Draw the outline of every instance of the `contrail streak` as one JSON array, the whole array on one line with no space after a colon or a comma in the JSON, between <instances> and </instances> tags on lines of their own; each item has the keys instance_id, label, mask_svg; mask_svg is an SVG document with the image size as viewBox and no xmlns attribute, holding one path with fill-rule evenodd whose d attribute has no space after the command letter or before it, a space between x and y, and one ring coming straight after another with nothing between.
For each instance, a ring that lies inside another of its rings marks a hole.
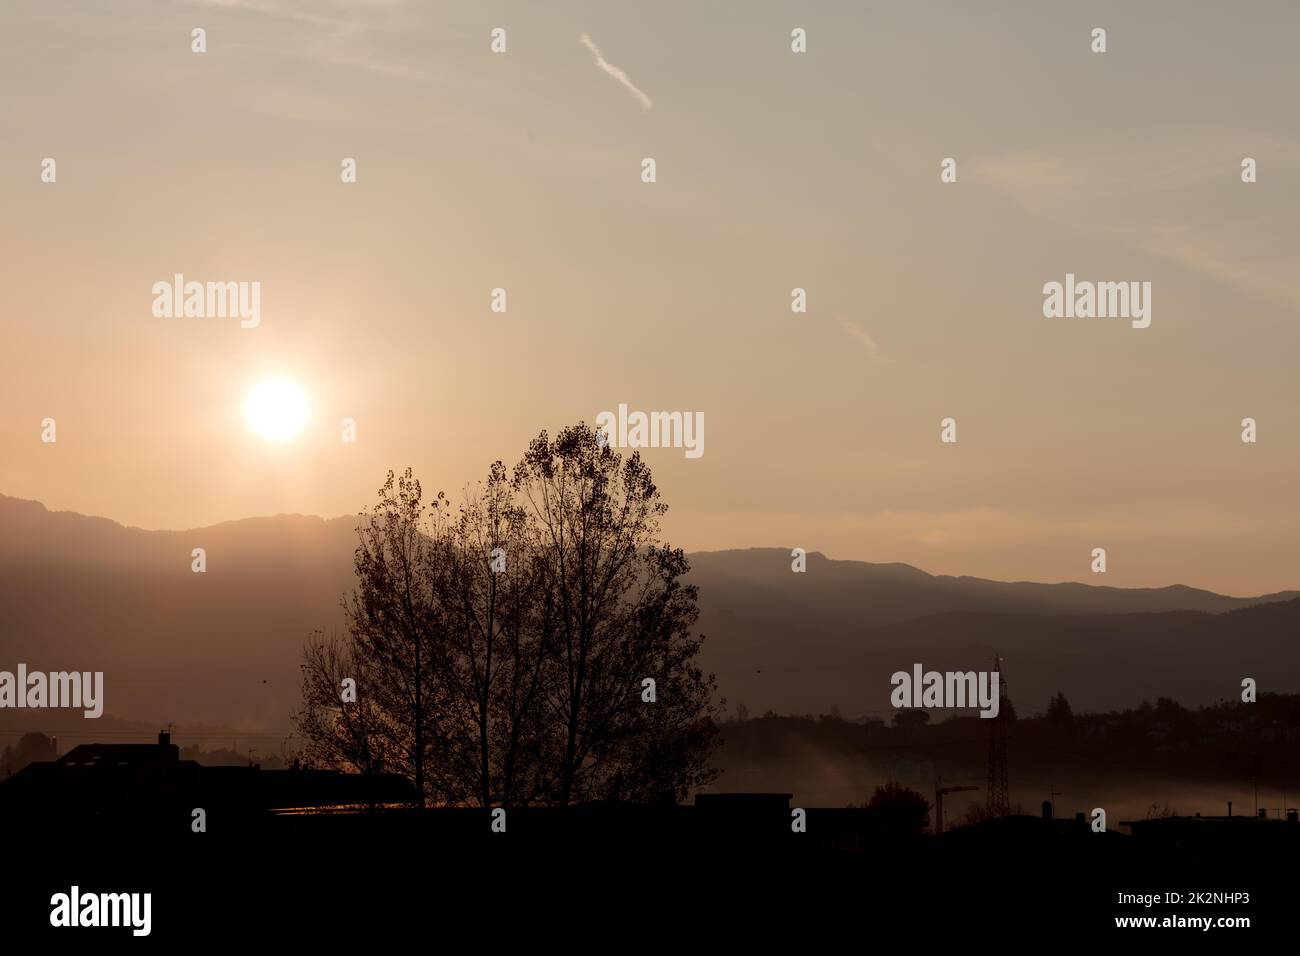
<instances>
[{"instance_id":1,"label":"contrail streak","mask_svg":"<svg viewBox=\"0 0 1300 956\"><path fill-rule=\"evenodd\" d=\"M652 107L653 103L651 98L634 84L623 70L605 60L599 49L587 34L583 32L578 39L593 54L595 65L620 83L640 100L644 110L649 111Z\"/></svg>"}]
</instances>

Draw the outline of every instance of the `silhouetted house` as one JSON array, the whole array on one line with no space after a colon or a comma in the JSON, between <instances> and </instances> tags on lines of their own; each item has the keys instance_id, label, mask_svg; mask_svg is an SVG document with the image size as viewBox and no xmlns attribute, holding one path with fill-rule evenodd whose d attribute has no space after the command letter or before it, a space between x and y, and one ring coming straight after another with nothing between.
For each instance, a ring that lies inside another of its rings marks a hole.
<instances>
[{"instance_id":1,"label":"silhouetted house","mask_svg":"<svg viewBox=\"0 0 1300 956\"><path fill-rule=\"evenodd\" d=\"M702 813L732 816L766 815L777 814L788 816L793 795L789 793L701 793L696 795L694 804Z\"/></svg>"},{"instance_id":2,"label":"silhouetted house","mask_svg":"<svg viewBox=\"0 0 1300 956\"><path fill-rule=\"evenodd\" d=\"M0 785L0 809L32 816L45 814L119 816L164 820L202 808L207 812L225 811L225 816L280 810L414 802L414 791L408 781L398 775L362 775L306 770L263 771L258 767L206 767L193 760L180 760L178 748L163 731L156 744L82 744L54 761L32 763Z\"/></svg>"},{"instance_id":3,"label":"silhouetted house","mask_svg":"<svg viewBox=\"0 0 1300 956\"><path fill-rule=\"evenodd\" d=\"M1082 813L1071 818L1055 819L1045 814L1041 816L1012 815L948 829L936 839L936 853L941 860L985 859L1016 862L1017 866L1041 867L1044 872L1080 874L1090 872L1108 872L1117 864L1133 858L1133 839L1127 835L1111 830L1096 833Z\"/></svg>"},{"instance_id":4,"label":"silhouetted house","mask_svg":"<svg viewBox=\"0 0 1300 956\"><path fill-rule=\"evenodd\" d=\"M1258 851L1271 855L1292 855L1300 851L1300 827L1293 810L1286 820L1238 815L1232 816L1175 816L1120 822L1121 826L1129 827L1134 841L1144 852L1177 853L1189 858L1224 857Z\"/></svg>"},{"instance_id":5,"label":"silhouetted house","mask_svg":"<svg viewBox=\"0 0 1300 956\"><path fill-rule=\"evenodd\" d=\"M770 843L784 838L791 830L791 793L699 793L695 798L692 825L701 838L729 844L741 844Z\"/></svg>"},{"instance_id":6,"label":"silhouetted house","mask_svg":"<svg viewBox=\"0 0 1300 956\"><path fill-rule=\"evenodd\" d=\"M914 810L889 807L809 807L805 807L800 831L793 829L796 821L790 793L712 793L697 795L688 823L697 840L729 845L735 848L778 847L798 852L821 852L852 853L883 850L898 843L913 841L921 837L920 823Z\"/></svg>"}]
</instances>

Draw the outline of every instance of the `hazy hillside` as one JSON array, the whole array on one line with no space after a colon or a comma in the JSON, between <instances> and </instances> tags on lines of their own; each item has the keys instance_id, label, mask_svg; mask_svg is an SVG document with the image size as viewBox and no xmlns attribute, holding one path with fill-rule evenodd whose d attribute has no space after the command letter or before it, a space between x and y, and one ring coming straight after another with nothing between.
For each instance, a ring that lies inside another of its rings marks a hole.
<instances>
[{"instance_id":1,"label":"hazy hillside","mask_svg":"<svg viewBox=\"0 0 1300 956\"><path fill-rule=\"evenodd\" d=\"M751 713L823 713L836 703L845 714L888 709L889 674L918 662L935 669L987 668L997 648L1015 697L1037 708L1059 689L1091 710L1133 705L1144 696L1173 696L1189 706L1229 696L1243 675L1267 681L1273 690L1300 691L1300 650L1291 638L1300 628L1300 591L1241 598L1180 586L1152 589L1124 589L1076 584L1006 583L967 577L934 576L907 565L838 561L809 553L806 574L791 573L789 549L755 549L692 554L693 579L701 590L701 630L709 637L704 655L731 707L742 702Z\"/></svg>"},{"instance_id":2,"label":"hazy hillside","mask_svg":"<svg viewBox=\"0 0 1300 956\"><path fill-rule=\"evenodd\" d=\"M35 503L0 497L0 663L8 670L20 659L35 669L104 670L108 712L134 719L218 722L284 728L297 693L299 653L310 631L341 627L340 597L351 584L351 555L355 546L354 519L283 516L251 519L183 532L148 532L70 513L52 513ZM191 550L206 549L207 574L191 572Z\"/></svg>"},{"instance_id":3,"label":"hazy hillside","mask_svg":"<svg viewBox=\"0 0 1300 956\"><path fill-rule=\"evenodd\" d=\"M705 662L716 670L731 707L742 702L754 715L770 709L778 713L825 713L834 704L844 713L889 718L889 675L921 662L927 670L989 669L995 649L1005 659L1001 668L1014 704L1022 711L1042 710L1055 692L1063 691L1075 706L1094 711L1111 710L1166 695L1189 707L1239 697L1241 678L1254 677L1263 691L1300 692L1300 598L1217 614L1187 611L1113 615L1041 615L949 613L838 635L804 633L783 644L777 628L713 629Z\"/></svg>"},{"instance_id":4,"label":"hazy hillside","mask_svg":"<svg viewBox=\"0 0 1300 956\"><path fill-rule=\"evenodd\" d=\"M1213 615L1270 599L1226 597L1189 588L1128 590L1071 584L1044 585L932 576L909 566L833 561L811 553L806 574L792 574L786 548L692 554L694 582L700 586L706 665L718 673L723 694L753 711L821 712L836 702L845 713L887 707L888 673L918 660L929 666L983 666L995 644L1003 652L1014 695L1034 704L1059 687L1090 708L1132 704L1136 696L1166 694L1191 703L1227 695L1234 681L1254 667L1279 690L1300 690L1294 655L1273 656L1263 672L1263 649L1287 650L1300 622L1300 604L1292 602L1224 616ZM183 532L148 532L77 514L50 512L38 503L0 496L0 666L10 670L20 659L34 669L104 670L107 712L132 720L218 723L251 729L285 728L296 699L301 646L311 630L341 627L340 598L351 586L356 519L287 515L251 519ZM207 551L207 574L191 573L191 549ZM0 711L0 723L31 715Z\"/></svg>"}]
</instances>

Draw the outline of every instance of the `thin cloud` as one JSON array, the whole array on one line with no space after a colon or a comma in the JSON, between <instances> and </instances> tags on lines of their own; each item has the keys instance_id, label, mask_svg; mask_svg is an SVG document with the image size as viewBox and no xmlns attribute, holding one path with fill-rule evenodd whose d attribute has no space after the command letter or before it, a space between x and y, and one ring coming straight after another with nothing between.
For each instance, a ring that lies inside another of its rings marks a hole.
<instances>
[{"instance_id":1,"label":"thin cloud","mask_svg":"<svg viewBox=\"0 0 1300 956\"><path fill-rule=\"evenodd\" d=\"M1238 155L1223 156L1222 142L1249 142L1254 155L1267 157L1271 167L1290 177L1300 165L1300 145L1295 141L1248 131L1220 130L1212 137L1197 131L1172 130L1153 141L1144 133L1141 138L1097 137L998 156L966 167L974 180L1001 190L1030 215L1110 245L1159 257L1217 281L1297 307L1300 303L1293 276L1294 264L1285 254L1288 232L1255 218L1240 200L1229 201L1217 184L1238 182Z\"/></svg>"},{"instance_id":2,"label":"thin cloud","mask_svg":"<svg viewBox=\"0 0 1300 956\"><path fill-rule=\"evenodd\" d=\"M864 346L873 361L887 361L881 357L879 347L869 335L856 324L843 319L838 319L840 326L848 335Z\"/></svg>"},{"instance_id":3,"label":"thin cloud","mask_svg":"<svg viewBox=\"0 0 1300 956\"><path fill-rule=\"evenodd\" d=\"M578 39L592 53L596 66L616 80L640 100L644 110L648 111L652 108L653 102L649 96L635 85L624 71L605 60L599 49L587 34L583 32Z\"/></svg>"}]
</instances>

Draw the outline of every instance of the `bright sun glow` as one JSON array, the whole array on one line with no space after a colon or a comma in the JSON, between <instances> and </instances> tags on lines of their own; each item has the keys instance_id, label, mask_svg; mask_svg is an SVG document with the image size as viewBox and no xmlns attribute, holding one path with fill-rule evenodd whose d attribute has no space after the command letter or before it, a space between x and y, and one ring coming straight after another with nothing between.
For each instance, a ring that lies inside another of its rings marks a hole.
<instances>
[{"instance_id":1,"label":"bright sun glow","mask_svg":"<svg viewBox=\"0 0 1300 956\"><path fill-rule=\"evenodd\" d=\"M295 438L301 433L308 416L307 400L304 391L292 382L277 380L262 383L256 386L248 397L245 407L246 417L253 430L262 437L274 441L285 441Z\"/></svg>"}]
</instances>

